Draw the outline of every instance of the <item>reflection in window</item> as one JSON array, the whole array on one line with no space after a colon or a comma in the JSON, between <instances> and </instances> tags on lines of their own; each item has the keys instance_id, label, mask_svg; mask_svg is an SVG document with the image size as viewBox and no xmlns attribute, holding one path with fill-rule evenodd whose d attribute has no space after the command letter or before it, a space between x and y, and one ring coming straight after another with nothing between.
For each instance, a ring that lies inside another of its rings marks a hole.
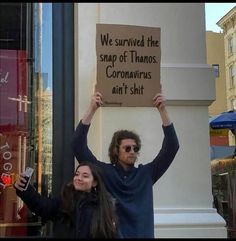
<instances>
[{"instance_id":1,"label":"reflection in window","mask_svg":"<svg viewBox=\"0 0 236 241\"><path fill-rule=\"evenodd\" d=\"M41 219L32 214L28 209L16 195L12 185L18 175L28 166L33 167L35 171L32 179L32 183L38 191L47 196L51 191L52 159L52 34L52 3L0 3L0 14L1 18L0 25L0 104L0 229L1 237L22 236L41 236Z\"/></svg>"},{"instance_id":2,"label":"reflection in window","mask_svg":"<svg viewBox=\"0 0 236 241\"><path fill-rule=\"evenodd\" d=\"M214 74L215 78L218 78L219 76L219 64L212 64Z\"/></svg>"}]
</instances>

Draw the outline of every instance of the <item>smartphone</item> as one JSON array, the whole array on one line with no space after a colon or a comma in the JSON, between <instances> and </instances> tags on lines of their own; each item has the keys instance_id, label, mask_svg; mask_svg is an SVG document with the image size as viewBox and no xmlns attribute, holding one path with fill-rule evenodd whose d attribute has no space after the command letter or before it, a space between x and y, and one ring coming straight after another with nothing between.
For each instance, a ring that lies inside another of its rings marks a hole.
<instances>
[{"instance_id":1,"label":"smartphone","mask_svg":"<svg viewBox=\"0 0 236 241\"><path fill-rule=\"evenodd\" d=\"M26 190L30 182L32 175L34 171L34 169L30 167L26 167L26 169L24 173L24 178L28 181L24 184L25 185L21 187L23 188L21 189Z\"/></svg>"}]
</instances>

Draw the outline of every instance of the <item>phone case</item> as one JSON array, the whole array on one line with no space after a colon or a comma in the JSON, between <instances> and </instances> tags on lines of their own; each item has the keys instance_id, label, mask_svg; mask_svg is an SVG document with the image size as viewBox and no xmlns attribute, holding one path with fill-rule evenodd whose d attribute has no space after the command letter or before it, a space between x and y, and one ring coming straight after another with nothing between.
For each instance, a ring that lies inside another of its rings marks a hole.
<instances>
[{"instance_id":1,"label":"phone case","mask_svg":"<svg viewBox=\"0 0 236 241\"><path fill-rule=\"evenodd\" d=\"M30 167L27 167L24 173L25 176L24 177L27 181L23 187L22 185L23 190L26 190L30 182L31 177L33 173L34 169Z\"/></svg>"}]
</instances>

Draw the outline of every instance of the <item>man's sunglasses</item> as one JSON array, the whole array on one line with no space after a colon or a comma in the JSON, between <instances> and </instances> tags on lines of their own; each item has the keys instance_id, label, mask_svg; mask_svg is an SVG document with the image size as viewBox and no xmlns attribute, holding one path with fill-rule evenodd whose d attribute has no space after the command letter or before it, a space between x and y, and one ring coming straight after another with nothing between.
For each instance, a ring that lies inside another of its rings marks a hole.
<instances>
[{"instance_id":1,"label":"man's sunglasses","mask_svg":"<svg viewBox=\"0 0 236 241\"><path fill-rule=\"evenodd\" d=\"M131 147L136 154L140 149L137 145L132 146L130 145L126 145L128 146L124 146L124 148L125 152L129 153L131 151Z\"/></svg>"}]
</instances>

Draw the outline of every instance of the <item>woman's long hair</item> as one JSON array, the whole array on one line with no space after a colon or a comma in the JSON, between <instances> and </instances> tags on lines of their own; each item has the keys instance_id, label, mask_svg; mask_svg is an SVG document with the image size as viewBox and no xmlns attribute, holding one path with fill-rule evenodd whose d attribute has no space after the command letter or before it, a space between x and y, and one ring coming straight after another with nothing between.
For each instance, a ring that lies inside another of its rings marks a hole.
<instances>
[{"instance_id":1,"label":"woman's long hair","mask_svg":"<svg viewBox=\"0 0 236 241\"><path fill-rule=\"evenodd\" d=\"M98 169L99 167L94 165L90 163L80 163L76 169L77 170L81 166L88 166L90 169L94 179L97 183L96 188L93 188L92 192L95 192L99 207L94 210L92 217L92 221L90 229L90 238L117 238L117 220L115 212L115 204L112 197L106 189L102 180ZM63 210L70 218L75 216L72 215L75 211L76 202L74 197L75 197L77 191L74 188L73 181L64 186L62 193L62 202Z\"/></svg>"}]
</instances>

